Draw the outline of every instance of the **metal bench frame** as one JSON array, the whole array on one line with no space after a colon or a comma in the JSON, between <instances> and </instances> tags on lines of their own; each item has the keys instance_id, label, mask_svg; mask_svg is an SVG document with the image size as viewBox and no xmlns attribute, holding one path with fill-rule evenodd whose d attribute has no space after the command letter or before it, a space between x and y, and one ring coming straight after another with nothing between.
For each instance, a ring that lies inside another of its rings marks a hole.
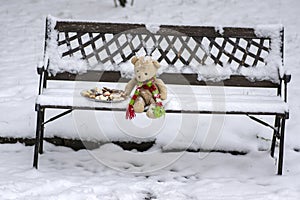
<instances>
[{"instance_id":1,"label":"metal bench frame","mask_svg":"<svg viewBox=\"0 0 300 200\"><path fill-rule=\"evenodd\" d=\"M40 77L39 84L39 94L42 94L43 89L47 88L47 81L88 81L111 82L126 82L129 80L122 77L119 71L105 71L89 70L83 74L77 74L66 72L60 73L53 75L48 68L52 60L47 57L48 43L55 31L57 43L57 47L65 47L60 56L79 56L79 58L84 59L93 67L92 59L96 60L96 63L116 64L127 61L139 51L143 50L149 54L156 54L158 62L166 62L169 66L178 65L187 66L194 62L205 65L209 62L222 67L226 64L233 64L246 67L251 67L266 63L262 53L268 54L272 49L272 37L258 36L253 28L236 28L230 27L224 28L220 31L214 27L186 26L160 25L160 29L157 32L149 31L144 24L132 24L108 23L61 20L55 21L48 17L46 21L44 56L44 62L43 66L38 66L37 71ZM160 77L167 84L185 84L202 86L209 85L237 87L273 88L282 99L287 103L287 83L291 80L291 75L285 74L281 77L278 83L266 80L260 81L249 81L246 76L234 75L227 79L221 82L199 81L196 74L168 73L163 73ZM277 141L279 142L278 169L277 174L282 176L283 166L285 125L286 121L289 117L289 113L263 112L220 112L220 114L246 115L257 122L273 129L273 134L270 153L273 158ZM75 107L59 105L42 105L36 104L37 119L33 166L38 169L38 155L43 153L44 125L74 111L75 110L91 110L91 108L85 107ZM45 121L45 112L47 108L62 109L68 110ZM253 116L254 115L270 115L275 116L275 122L273 126ZM216 112L200 111L181 111L167 110L167 113L177 113L216 114ZM280 53L283 66L283 55L284 31L283 27L278 34L280 35ZM144 44L150 41L156 45L149 53ZM128 36L129 33L132 38L121 44L120 38ZM111 51L110 45L117 45L116 51ZM232 45L232 51L226 51L226 45ZM113 108L109 109L105 108L99 110L109 111L116 110ZM249 50L252 45L256 48L255 52ZM132 43L133 39L138 41L137 46ZM174 43L180 43L181 47L175 47ZM208 49L203 45L204 41L208 44ZM242 56L237 56L237 51L240 51ZM89 53L86 48L93 48ZM100 56L104 51L106 56ZM84 42L83 37L89 38ZM162 42L167 43L163 48ZM193 41L193 47L191 46L190 41ZM202 50L201 56L197 53ZM100 41L102 46L96 43ZM218 50L212 53L212 49ZM125 111L125 109L119 109L119 111ZM72 44L75 40L77 45ZM183 76L185 80L179 78ZM182 55L185 51L186 55ZM224 55L226 59L224 63Z\"/></svg>"}]
</instances>

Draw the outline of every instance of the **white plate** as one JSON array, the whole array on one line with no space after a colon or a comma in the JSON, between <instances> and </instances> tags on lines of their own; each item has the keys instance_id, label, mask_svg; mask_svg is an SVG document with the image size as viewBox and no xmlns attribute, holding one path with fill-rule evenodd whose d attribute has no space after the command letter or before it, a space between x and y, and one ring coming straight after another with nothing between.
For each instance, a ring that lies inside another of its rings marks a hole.
<instances>
[{"instance_id":1,"label":"white plate","mask_svg":"<svg viewBox=\"0 0 300 200\"><path fill-rule=\"evenodd\" d=\"M81 96L82 96L88 99L89 100L97 102L112 103L122 102L123 101L127 99L128 97L124 95L122 95L122 93L124 93L124 91L120 90L116 90L114 89L115 92L112 93L117 93L121 94L121 99L122 98L123 99L111 100L103 100L92 98L88 96L87 96L83 94L89 91L91 91L91 89L87 89L89 90L83 90L80 92Z\"/></svg>"}]
</instances>

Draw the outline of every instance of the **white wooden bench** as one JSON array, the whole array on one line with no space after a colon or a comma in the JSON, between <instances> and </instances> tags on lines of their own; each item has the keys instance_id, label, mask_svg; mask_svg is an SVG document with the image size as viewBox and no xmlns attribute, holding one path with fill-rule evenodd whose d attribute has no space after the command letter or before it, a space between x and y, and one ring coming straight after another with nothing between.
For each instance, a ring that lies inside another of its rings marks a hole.
<instances>
[{"instance_id":1,"label":"white wooden bench","mask_svg":"<svg viewBox=\"0 0 300 200\"><path fill-rule=\"evenodd\" d=\"M144 55L148 54L159 61L164 68L159 76L169 87L216 87L240 89L240 93L212 95L208 93L195 93L192 101L189 94L183 88L180 100L171 93L168 97L169 102L165 105L166 113L222 114L239 115L246 115L258 122L274 130L270 151L273 158L277 139L279 143L278 175L283 173L283 162L285 123L289 116L287 101L287 83L291 80L291 75L287 74L283 68L283 44L284 32L281 26L265 26L249 28L185 26L165 25L158 26L139 24L102 23L81 21L59 20L48 17L46 21L44 60L37 68L40 77L39 94L36 101L37 120L36 137L33 166L38 168L38 154L43 152L44 126L48 123L76 110L125 111L128 101L112 104L90 101L80 96L80 88L73 89L49 87L49 83L59 81L72 82L81 81L115 83L121 83L125 84L128 80L128 71L124 71L122 67L135 54ZM66 109L68 110L45 121L45 109ZM259 119L253 115L270 115L275 117L274 127ZM258 89L260 93L242 92L250 89Z\"/></svg>"}]
</instances>

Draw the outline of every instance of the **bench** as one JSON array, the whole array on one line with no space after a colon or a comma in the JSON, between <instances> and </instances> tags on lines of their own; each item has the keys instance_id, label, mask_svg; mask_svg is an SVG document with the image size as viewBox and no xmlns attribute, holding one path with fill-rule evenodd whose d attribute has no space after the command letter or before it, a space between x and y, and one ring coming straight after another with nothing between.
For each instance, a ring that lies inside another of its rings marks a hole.
<instances>
[{"instance_id":1,"label":"bench","mask_svg":"<svg viewBox=\"0 0 300 200\"><path fill-rule=\"evenodd\" d=\"M75 92L71 89L53 88L49 87L49 83L58 81L71 82L101 82L124 83L129 82L128 72L121 67L135 55L150 55L164 66L159 76L169 87L175 86L214 87L241 89L257 89L262 93L256 94L245 92L234 95L220 96L211 96L211 94L195 94L195 104L188 102L181 102L182 107L176 105L176 99L172 99L165 107L166 113L220 114L237 115L245 115L255 121L272 129L273 133L270 152L273 158L276 145L279 141L278 166L277 174L281 175L283 171L284 139L286 120L290 117L287 102L287 84L292 77L283 69L283 47L284 31L282 26L258 26L253 28L229 27L215 27L131 24L60 20L49 16L46 20L44 59L38 66L37 71L40 77L39 86L39 92L35 107L37 114L36 139L33 166L37 169L39 153L43 153L44 126L48 123L76 110L119 111L125 113L128 102L120 103L113 106L106 103L95 103L80 97L79 91ZM67 109L61 113L47 120L45 118L45 109ZM256 117L257 115L268 116L275 116L274 126ZM217 100L217 106L211 105Z\"/></svg>"}]
</instances>

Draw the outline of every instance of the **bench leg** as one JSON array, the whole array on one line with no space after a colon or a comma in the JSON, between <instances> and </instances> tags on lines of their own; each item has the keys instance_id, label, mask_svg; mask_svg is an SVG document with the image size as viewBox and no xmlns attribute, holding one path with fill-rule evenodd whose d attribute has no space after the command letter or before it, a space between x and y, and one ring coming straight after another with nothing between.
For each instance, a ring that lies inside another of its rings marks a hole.
<instances>
[{"instance_id":1,"label":"bench leg","mask_svg":"<svg viewBox=\"0 0 300 200\"><path fill-rule=\"evenodd\" d=\"M285 120L287 119L283 118L282 119L280 131L280 140L279 153L278 170L277 174L280 175L282 175L283 169L283 165L284 149L284 141L285 125Z\"/></svg>"},{"instance_id":2,"label":"bench leg","mask_svg":"<svg viewBox=\"0 0 300 200\"><path fill-rule=\"evenodd\" d=\"M37 117L36 132L35 145L34 150L34 154L33 167L38 168L38 157L41 141L41 133L42 129L41 131L43 121L41 120L43 120L42 115L43 115L43 111L39 110L37 112Z\"/></svg>"},{"instance_id":3,"label":"bench leg","mask_svg":"<svg viewBox=\"0 0 300 200\"><path fill-rule=\"evenodd\" d=\"M40 131L40 142L39 153L42 154L43 154L43 149L44 133L44 123L43 125L45 114L44 109L42 109L40 117L41 118Z\"/></svg>"},{"instance_id":4,"label":"bench leg","mask_svg":"<svg viewBox=\"0 0 300 200\"><path fill-rule=\"evenodd\" d=\"M274 130L273 135L271 146L271 153L270 151L271 157L274 157L275 148L276 144L277 135L275 131ZM280 119L277 115L275 118L275 123L274 127L276 128L279 133L280 129Z\"/></svg>"}]
</instances>

